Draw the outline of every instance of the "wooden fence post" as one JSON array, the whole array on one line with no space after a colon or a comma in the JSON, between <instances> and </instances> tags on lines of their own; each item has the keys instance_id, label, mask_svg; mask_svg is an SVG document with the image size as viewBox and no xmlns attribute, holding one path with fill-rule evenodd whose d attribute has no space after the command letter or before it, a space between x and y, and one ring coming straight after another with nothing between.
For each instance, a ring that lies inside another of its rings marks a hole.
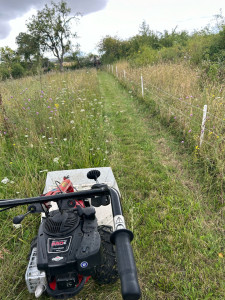
<instances>
[{"instance_id":1,"label":"wooden fence post","mask_svg":"<svg viewBox=\"0 0 225 300\"><path fill-rule=\"evenodd\" d=\"M204 105L203 112L203 116L201 128L200 139L200 148L201 146L203 141L205 128L206 119L207 111L207 105Z\"/></svg>"},{"instance_id":2,"label":"wooden fence post","mask_svg":"<svg viewBox=\"0 0 225 300\"><path fill-rule=\"evenodd\" d=\"M144 97L144 89L143 80L143 76L141 74L141 85L142 93L142 97Z\"/></svg>"}]
</instances>

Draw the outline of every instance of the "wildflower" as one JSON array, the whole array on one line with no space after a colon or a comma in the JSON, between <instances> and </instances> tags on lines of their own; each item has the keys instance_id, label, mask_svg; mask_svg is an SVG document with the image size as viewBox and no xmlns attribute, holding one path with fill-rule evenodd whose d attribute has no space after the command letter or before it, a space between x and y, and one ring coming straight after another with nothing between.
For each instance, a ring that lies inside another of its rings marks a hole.
<instances>
[{"instance_id":1,"label":"wildflower","mask_svg":"<svg viewBox=\"0 0 225 300\"><path fill-rule=\"evenodd\" d=\"M17 145L15 144L14 142L13 146Z\"/></svg>"},{"instance_id":2,"label":"wildflower","mask_svg":"<svg viewBox=\"0 0 225 300\"><path fill-rule=\"evenodd\" d=\"M48 170L46 169L44 170L39 171L39 173L48 172Z\"/></svg>"},{"instance_id":3,"label":"wildflower","mask_svg":"<svg viewBox=\"0 0 225 300\"><path fill-rule=\"evenodd\" d=\"M190 133L192 131L191 128L188 132Z\"/></svg>"},{"instance_id":4,"label":"wildflower","mask_svg":"<svg viewBox=\"0 0 225 300\"><path fill-rule=\"evenodd\" d=\"M218 255L221 259L222 258L224 257L223 253L218 253Z\"/></svg>"},{"instance_id":5,"label":"wildflower","mask_svg":"<svg viewBox=\"0 0 225 300\"><path fill-rule=\"evenodd\" d=\"M190 116L191 117L194 115L191 113Z\"/></svg>"},{"instance_id":6,"label":"wildflower","mask_svg":"<svg viewBox=\"0 0 225 300\"><path fill-rule=\"evenodd\" d=\"M184 142L182 139L181 143L183 144Z\"/></svg>"},{"instance_id":7,"label":"wildflower","mask_svg":"<svg viewBox=\"0 0 225 300\"><path fill-rule=\"evenodd\" d=\"M55 104L55 107L58 108L59 106L59 104Z\"/></svg>"},{"instance_id":8,"label":"wildflower","mask_svg":"<svg viewBox=\"0 0 225 300\"><path fill-rule=\"evenodd\" d=\"M63 141L67 141L67 138L64 138Z\"/></svg>"},{"instance_id":9,"label":"wildflower","mask_svg":"<svg viewBox=\"0 0 225 300\"><path fill-rule=\"evenodd\" d=\"M6 176L1 182L1 183L6 184L10 182L10 181Z\"/></svg>"},{"instance_id":10,"label":"wildflower","mask_svg":"<svg viewBox=\"0 0 225 300\"><path fill-rule=\"evenodd\" d=\"M176 116L173 118L176 119Z\"/></svg>"},{"instance_id":11,"label":"wildflower","mask_svg":"<svg viewBox=\"0 0 225 300\"><path fill-rule=\"evenodd\" d=\"M71 119L70 124L74 124L74 120L72 120Z\"/></svg>"},{"instance_id":12,"label":"wildflower","mask_svg":"<svg viewBox=\"0 0 225 300\"><path fill-rule=\"evenodd\" d=\"M42 138L45 138L45 136L42 136Z\"/></svg>"},{"instance_id":13,"label":"wildflower","mask_svg":"<svg viewBox=\"0 0 225 300\"><path fill-rule=\"evenodd\" d=\"M52 118L53 117L49 117L50 121Z\"/></svg>"},{"instance_id":14,"label":"wildflower","mask_svg":"<svg viewBox=\"0 0 225 300\"><path fill-rule=\"evenodd\" d=\"M26 139L28 136L29 135L25 135Z\"/></svg>"},{"instance_id":15,"label":"wildflower","mask_svg":"<svg viewBox=\"0 0 225 300\"><path fill-rule=\"evenodd\" d=\"M86 109L81 109L80 112L84 112L85 110Z\"/></svg>"},{"instance_id":16,"label":"wildflower","mask_svg":"<svg viewBox=\"0 0 225 300\"><path fill-rule=\"evenodd\" d=\"M36 112L37 116L39 113L40 112Z\"/></svg>"},{"instance_id":17,"label":"wildflower","mask_svg":"<svg viewBox=\"0 0 225 300\"><path fill-rule=\"evenodd\" d=\"M53 160L53 162L58 163L59 163L59 157L55 157Z\"/></svg>"},{"instance_id":18,"label":"wildflower","mask_svg":"<svg viewBox=\"0 0 225 300\"><path fill-rule=\"evenodd\" d=\"M30 147L33 148L34 147L33 144L30 144Z\"/></svg>"}]
</instances>

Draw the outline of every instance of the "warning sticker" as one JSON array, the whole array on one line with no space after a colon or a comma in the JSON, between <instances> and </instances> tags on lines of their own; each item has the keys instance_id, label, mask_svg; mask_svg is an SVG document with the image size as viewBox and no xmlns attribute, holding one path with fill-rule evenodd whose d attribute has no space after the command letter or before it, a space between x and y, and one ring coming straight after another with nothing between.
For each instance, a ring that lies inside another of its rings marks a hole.
<instances>
[{"instance_id":1,"label":"warning sticker","mask_svg":"<svg viewBox=\"0 0 225 300\"><path fill-rule=\"evenodd\" d=\"M118 215L114 217L114 222L115 230L126 229L124 218L122 215Z\"/></svg>"}]
</instances>

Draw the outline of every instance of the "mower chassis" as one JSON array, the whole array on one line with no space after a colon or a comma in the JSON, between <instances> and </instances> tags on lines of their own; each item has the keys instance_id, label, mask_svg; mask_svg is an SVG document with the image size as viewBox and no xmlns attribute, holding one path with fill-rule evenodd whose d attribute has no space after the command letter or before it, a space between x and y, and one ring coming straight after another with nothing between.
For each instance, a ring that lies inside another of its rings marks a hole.
<instances>
[{"instance_id":1,"label":"mower chassis","mask_svg":"<svg viewBox=\"0 0 225 300\"><path fill-rule=\"evenodd\" d=\"M47 175L46 182L44 190L44 194L50 191L56 187L56 181L61 182L64 176L68 176L73 184L74 188L75 188L79 191L90 189L93 184L96 182L87 178L88 171L92 170L97 168L87 168L85 169L80 169L64 170L48 172ZM112 211L112 207L110 203L109 205L105 206L95 207L97 220L99 225L111 225L114 229L114 225ZM119 192L118 186L112 171L111 167L101 167L97 169L102 173L98 179L99 183L105 183L110 187L114 188ZM58 209L56 202L52 202L52 208L49 210L54 210Z\"/></svg>"}]
</instances>

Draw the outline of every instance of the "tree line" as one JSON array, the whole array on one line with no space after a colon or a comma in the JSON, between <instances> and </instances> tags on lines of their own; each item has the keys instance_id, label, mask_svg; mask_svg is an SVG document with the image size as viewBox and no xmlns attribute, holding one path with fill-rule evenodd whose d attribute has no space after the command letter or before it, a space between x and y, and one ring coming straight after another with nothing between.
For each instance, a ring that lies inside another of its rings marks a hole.
<instances>
[{"instance_id":1,"label":"tree line","mask_svg":"<svg viewBox=\"0 0 225 300\"><path fill-rule=\"evenodd\" d=\"M203 29L190 34L186 31L178 31L176 27L170 33L167 29L163 32L154 32L144 20L140 26L138 34L128 39L124 40L117 37L106 36L99 42L98 47L101 63L107 64L115 62L119 60L126 60L130 62L131 67L164 62L178 62L183 60L202 67L209 76L224 78L225 74L224 62L225 58L225 19L221 12L215 16L214 22ZM50 6L47 5L35 15L27 22L27 32L22 32L16 37L17 49L13 50L8 47L0 48L0 79L16 78L26 75L32 75L36 74L40 71L48 71L56 68L54 63L44 56L45 52L53 54L57 62L57 68L63 72L63 66L67 61L67 68L72 68L93 67L96 60L95 55L91 54L84 56L80 55L79 45L74 48L73 42L77 35L72 29L75 24L80 20L81 14L71 15L71 10L65 1L62 0L58 3L51 2Z\"/></svg>"},{"instance_id":2,"label":"tree line","mask_svg":"<svg viewBox=\"0 0 225 300\"><path fill-rule=\"evenodd\" d=\"M166 30L162 33L152 31L149 25L144 21L140 26L138 34L128 39L124 40L115 37L107 36L100 41L99 45L99 50L101 54L102 63L110 64L120 60L126 60L130 62L131 67L137 67L164 62L171 62L175 63L181 61L186 61L194 65L197 65L204 69L210 76L225 78L225 19L222 14L222 12L215 16L213 21L203 29L189 33L186 31L177 31L177 27L170 32Z\"/></svg>"},{"instance_id":3,"label":"tree line","mask_svg":"<svg viewBox=\"0 0 225 300\"><path fill-rule=\"evenodd\" d=\"M0 48L0 78L4 80L11 77L16 78L20 77L26 74L32 75L37 73L39 68L40 69L47 71L55 67L55 65L47 58L43 56L47 52L51 53L56 59L58 63L59 69L61 72L63 69L63 64L66 54L71 53L70 57L73 61L78 60L78 50L73 51L72 39L76 37L76 32L72 32L71 26L73 22L78 22L81 14L71 15L71 10L64 0L58 3L51 2L51 6L45 5L44 9L37 12L37 15L33 15L27 24L27 33L21 32L16 38L17 50L13 50L7 46Z\"/></svg>"}]
</instances>

